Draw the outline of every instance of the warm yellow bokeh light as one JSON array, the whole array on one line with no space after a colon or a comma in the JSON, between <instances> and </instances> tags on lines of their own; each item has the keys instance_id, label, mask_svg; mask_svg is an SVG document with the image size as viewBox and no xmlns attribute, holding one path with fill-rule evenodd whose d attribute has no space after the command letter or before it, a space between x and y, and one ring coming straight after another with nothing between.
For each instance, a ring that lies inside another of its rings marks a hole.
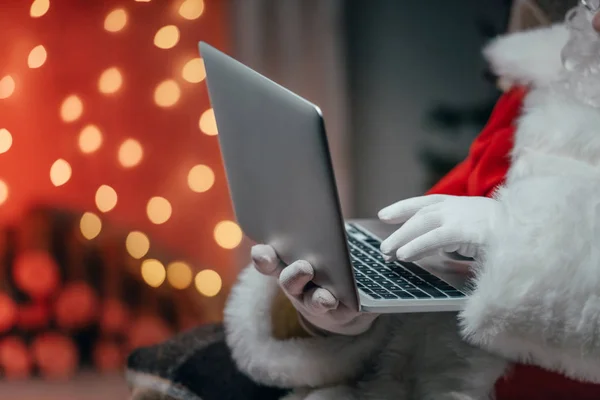
<instances>
[{"instance_id":1,"label":"warm yellow bokeh light","mask_svg":"<svg viewBox=\"0 0 600 400\"><path fill-rule=\"evenodd\" d=\"M107 185L103 185L98 188L96 193L95 198L96 205L101 212L107 212L112 210L116 206L118 197L116 191L111 187Z\"/></svg>"},{"instance_id":2,"label":"warm yellow bokeh light","mask_svg":"<svg viewBox=\"0 0 600 400\"><path fill-rule=\"evenodd\" d=\"M104 23L104 30L111 32L117 32L122 30L126 26L128 17L127 18L127 13L124 9L120 8L112 11L106 16Z\"/></svg>"},{"instance_id":3,"label":"warm yellow bokeh light","mask_svg":"<svg viewBox=\"0 0 600 400\"><path fill-rule=\"evenodd\" d=\"M1 127L0 132L0 154L7 152L11 147L12 145L13 139L11 133L6 129Z\"/></svg>"},{"instance_id":4,"label":"warm yellow bokeh light","mask_svg":"<svg viewBox=\"0 0 600 400\"><path fill-rule=\"evenodd\" d=\"M80 150L84 153L88 154L97 151L100 147L103 141L102 134L98 127L94 125L88 125L82 129L79 135L78 145Z\"/></svg>"},{"instance_id":5,"label":"warm yellow bokeh light","mask_svg":"<svg viewBox=\"0 0 600 400\"><path fill-rule=\"evenodd\" d=\"M201 58L194 58L185 64L182 70L182 77L187 81L191 83L198 83L204 80L206 76L206 72L204 63Z\"/></svg>"},{"instance_id":6,"label":"warm yellow bokeh light","mask_svg":"<svg viewBox=\"0 0 600 400\"><path fill-rule=\"evenodd\" d=\"M0 204L4 204L6 201L8 197L9 193L8 185L2 180L0 180Z\"/></svg>"},{"instance_id":7,"label":"warm yellow bokeh light","mask_svg":"<svg viewBox=\"0 0 600 400\"><path fill-rule=\"evenodd\" d=\"M83 214L80 220L80 230L84 238L91 240L95 238L100 234L102 227L102 222L100 218L94 213L87 212Z\"/></svg>"},{"instance_id":8,"label":"warm yellow bokeh light","mask_svg":"<svg viewBox=\"0 0 600 400\"><path fill-rule=\"evenodd\" d=\"M155 35L154 40L154 44L158 47L162 49L169 49L175 46L178 42L180 38L180 33L178 28L174 25L168 25L159 29Z\"/></svg>"},{"instance_id":9,"label":"warm yellow bokeh light","mask_svg":"<svg viewBox=\"0 0 600 400\"><path fill-rule=\"evenodd\" d=\"M73 122L79 119L83 112L83 104L81 100L78 96L74 95L69 95L63 102L60 109L61 118L66 122Z\"/></svg>"},{"instance_id":10,"label":"warm yellow bokeh light","mask_svg":"<svg viewBox=\"0 0 600 400\"><path fill-rule=\"evenodd\" d=\"M119 162L123 167L128 168L134 167L140 163L143 157L143 149L141 145L138 140L132 139L127 139L120 145L118 153L118 158Z\"/></svg>"},{"instance_id":11,"label":"warm yellow bokeh light","mask_svg":"<svg viewBox=\"0 0 600 400\"><path fill-rule=\"evenodd\" d=\"M204 10L204 0L185 0L181 5L179 9L179 14L184 18L188 20L193 20L199 18L202 14Z\"/></svg>"},{"instance_id":12,"label":"warm yellow bokeh light","mask_svg":"<svg viewBox=\"0 0 600 400\"><path fill-rule=\"evenodd\" d=\"M239 226L235 222L231 221L220 221L216 226L214 230L214 237L218 245L226 249L232 249L236 247L241 243L242 237L242 232Z\"/></svg>"},{"instance_id":13,"label":"warm yellow bokeh light","mask_svg":"<svg viewBox=\"0 0 600 400\"><path fill-rule=\"evenodd\" d=\"M53 164L50 169L50 178L53 185L57 187L63 185L68 182L71 177L72 171L71 167L69 163L63 159L57 159Z\"/></svg>"},{"instance_id":14,"label":"warm yellow bokeh light","mask_svg":"<svg viewBox=\"0 0 600 400\"><path fill-rule=\"evenodd\" d=\"M195 286L198 292L205 296L209 297L213 297L217 295L220 291L222 287L222 280L218 273L212 270L204 270L197 273L195 280Z\"/></svg>"},{"instance_id":15,"label":"warm yellow bokeh light","mask_svg":"<svg viewBox=\"0 0 600 400\"><path fill-rule=\"evenodd\" d=\"M182 290L188 288L192 281L192 271L190 267L186 262L177 261L169 264L167 268L167 279L170 285L176 289Z\"/></svg>"},{"instance_id":16,"label":"warm yellow bokeh light","mask_svg":"<svg viewBox=\"0 0 600 400\"><path fill-rule=\"evenodd\" d=\"M32 4L30 8L30 15L31 17L36 18L40 17L46 14L49 9L50 5L50 1L48 0L35 0Z\"/></svg>"},{"instance_id":17,"label":"warm yellow bokeh light","mask_svg":"<svg viewBox=\"0 0 600 400\"><path fill-rule=\"evenodd\" d=\"M130 256L136 259L140 259L145 256L148 252L150 248L150 242L148 236L141 232L137 231L133 231L128 234L126 241L126 248Z\"/></svg>"},{"instance_id":18,"label":"warm yellow bokeh light","mask_svg":"<svg viewBox=\"0 0 600 400\"><path fill-rule=\"evenodd\" d=\"M168 107L172 106L176 104L180 97L181 93L179 86L176 81L172 80L167 80L160 83L156 88L154 94L154 100L157 105L163 107Z\"/></svg>"},{"instance_id":19,"label":"warm yellow bokeh light","mask_svg":"<svg viewBox=\"0 0 600 400\"><path fill-rule=\"evenodd\" d=\"M121 73L117 67L113 67L105 70L101 75L98 82L98 88L101 93L108 94L112 94L118 91L121 87L123 82L123 78Z\"/></svg>"},{"instance_id":20,"label":"warm yellow bokeh light","mask_svg":"<svg viewBox=\"0 0 600 400\"><path fill-rule=\"evenodd\" d=\"M11 75L7 75L0 79L0 99L4 99L9 97L14 93L16 85L14 80Z\"/></svg>"},{"instance_id":21,"label":"warm yellow bokeh light","mask_svg":"<svg viewBox=\"0 0 600 400\"><path fill-rule=\"evenodd\" d=\"M171 205L168 200L162 197L153 197L148 201L147 208L147 215L150 221L155 224L162 224L168 221L172 213L172 209Z\"/></svg>"},{"instance_id":22,"label":"warm yellow bokeh light","mask_svg":"<svg viewBox=\"0 0 600 400\"><path fill-rule=\"evenodd\" d=\"M201 116L199 122L199 127L203 133L210 136L214 136L218 134L217 125L213 108L210 108L204 112Z\"/></svg>"},{"instance_id":23,"label":"warm yellow bokeh light","mask_svg":"<svg viewBox=\"0 0 600 400\"><path fill-rule=\"evenodd\" d=\"M197 165L190 169L188 176L188 185L192 191L199 193L205 192L209 190L213 185L215 180L215 176L213 170L209 167L205 165Z\"/></svg>"},{"instance_id":24,"label":"warm yellow bokeh light","mask_svg":"<svg viewBox=\"0 0 600 400\"><path fill-rule=\"evenodd\" d=\"M46 61L47 57L47 53L45 48L43 45L39 45L34 48L30 51L28 58L28 66L33 69L41 67Z\"/></svg>"},{"instance_id":25,"label":"warm yellow bokeh light","mask_svg":"<svg viewBox=\"0 0 600 400\"><path fill-rule=\"evenodd\" d=\"M164 281L166 276L166 272L164 266L160 261L153 259L148 259L143 261L141 268L141 274L144 281L150 286L156 288L160 286Z\"/></svg>"}]
</instances>

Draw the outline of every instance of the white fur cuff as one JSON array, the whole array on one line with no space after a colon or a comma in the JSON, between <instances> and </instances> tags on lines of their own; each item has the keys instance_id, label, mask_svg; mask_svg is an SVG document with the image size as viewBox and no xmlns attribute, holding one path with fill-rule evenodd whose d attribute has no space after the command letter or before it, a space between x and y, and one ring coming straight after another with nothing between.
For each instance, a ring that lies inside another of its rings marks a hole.
<instances>
[{"instance_id":1,"label":"white fur cuff","mask_svg":"<svg viewBox=\"0 0 600 400\"><path fill-rule=\"evenodd\" d=\"M528 178L500 190L498 198L508 214L501 226L496 227L489 251L478 272L476 289L461 316L464 336L472 343L515 361L529 363L562 373L572 378L600 383L600 175L596 172L578 175Z\"/></svg>"},{"instance_id":2,"label":"white fur cuff","mask_svg":"<svg viewBox=\"0 0 600 400\"><path fill-rule=\"evenodd\" d=\"M367 362L382 345L386 336L382 321L378 321L369 332L357 337L338 336L283 340L276 340L271 333L271 309L274 297L279 289L275 279L261 275L250 266L240 274L239 280L232 292L225 310L225 321L227 342L231 349L234 359L241 370L260 383L282 387L318 386L335 384L351 378L361 372Z\"/></svg>"}]
</instances>

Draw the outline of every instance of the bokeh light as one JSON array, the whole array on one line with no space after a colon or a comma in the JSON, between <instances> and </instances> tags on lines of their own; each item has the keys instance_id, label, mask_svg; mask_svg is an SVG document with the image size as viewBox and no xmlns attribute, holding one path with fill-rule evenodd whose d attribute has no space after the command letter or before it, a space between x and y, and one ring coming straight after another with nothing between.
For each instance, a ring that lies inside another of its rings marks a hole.
<instances>
[{"instance_id":1,"label":"bokeh light","mask_svg":"<svg viewBox=\"0 0 600 400\"><path fill-rule=\"evenodd\" d=\"M202 113L199 122L199 127L201 131L205 134L210 136L214 136L218 134L217 125L213 108L209 108L209 109Z\"/></svg>"},{"instance_id":2,"label":"bokeh light","mask_svg":"<svg viewBox=\"0 0 600 400\"><path fill-rule=\"evenodd\" d=\"M11 133L6 129L4 128L0 128L0 154L7 152L12 146L13 140Z\"/></svg>"},{"instance_id":3,"label":"bokeh light","mask_svg":"<svg viewBox=\"0 0 600 400\"><path fill-rule=\"evenodd\" d=\"M118 32L122 30L126 26L128 17L127 13L124 9L120 8L112 11L106 16L104 23L104 30L111 32Z\"/></svg>"},{"instance_id":4,"label":"bokeh light","mask_svg":"<svg viewBox=\"0 0 600 400\"><path fill-rule=\"evenodd\" d=\"M162 49L169 49L174 47L178 42L180 38L180 33L178 28L174 25L168 25L159 29L155 35L154 40L154 44L158 47Z\"/></svg>"},{"instance_id":5,"label":"bokeh light","mask_svg":"<svg viewBox=\"0 0 600 400\"><path fill-rule=\"evenodd\" d=\"M8 186L4 180L0 180L0 205L5 203L8 198L9 192Z\"/></svg>"},{"instance_id":6,"label":"bokeh light","mask_svg":"<svg viewBox=\"0 0 600 400\"><path fill-rule=\"evenodd\" d=\"M213 170L209 167L205 165L196 165L190 169L187 179L189 188L193 191L199 193L205 192L209 190L213 185L215 180L215 176Z\"/></svg>"},{"instance_id":7,"label":"bokeh light","mask_svg":"<svg viewBox=\"0 0 600 400\"><path fill-rule=\"evenodd\" d=\"M78 96L74 95L70 95L62 102L60 110L61 117L63 121L68 122L73 122L79 119L83 112L83 104L81 100Z\"/></svg>"},{"instance_id":8,"label":"bokeh light","mask_svg":"<svg viewBox=\"0 0 600 400\"><path fill-rule=\"evenodd\" d=\"M176 81L172 80L167 80L160 83L156 88L154 94L154 100L157 105L161 107L170 107L176 104L180 98L181 92L179 86Z\"/></svg>"},{"instance_id":9,"label":"bokeh light","mask_svg":"<svg viewBox=\"0 0 600 400\"><path fill-rule=\"evenodd\" d=\"M116 206L118 198L116 191L111 187L107 185L103 185L98 188L95 196L95 200L97 208L102 212L108 212L112 210Z\"/></svg>"},{"instance_id":10,"label":"bokeh light","mask_svg":"<svg viewBox=\"0 0 600 400\"><path fill-rule=\"evenodd\" d=\"M209 297L213 297L217 295L220 291L222 287L222 280L218 273L212 270L208 270L199 271L195 278L195 286L198 292L203 295Z\"/></svg>"},{"instance_id":11,"label":"bokeh light","mask_svg":"<svg viewBox=\"0 0 600 400\"><path fill-rule=\"evenodd\" d=\"M137 231L133 231L128 234L126 241L126 249L130 256L136 259L140 259L145 256L148 252L150 248L150 242L148 236L141 232Z\"/></svg>"},{"instance_id":12,"label":"bokeh light","mask_svg":"<svg viewBox=\"0 0 600 400\"><path fill-rule=\"evenodd\" d=\"M79 135L78 144L79 148L83 153L88 154L97 151L100 147L103 141L102 134L98 127L94 125L88 125L82 129Z\"/></svg>"},{"instance_id":13,"label":"bokeh light","mask_svg":"<svg viewBox=\"0 0 600 400\"><path fill-rule=\"evenodd\" d=\"M167 268L167 279L169 283L173 288L181 290L185 289L190 286L193 277L191 268L186 262L176 261L169 264Z\"/></svg>"},{"instance_id":14,"label":"bokeh light","mask_svg":"<svg viewBox=\"0 0 600 400\"><path fill-rule=\"evenodd\" d=\"M156 288L160 286L164 281L166 276L166 272L164 267L162 263L155 259L148 259L143 261L141 268L141 273L142 277L147 284L152 287Z\"/></svg>"},{"instance_id":15,"label":"bokeh light","mask_svg":"<svg viewBox=\"0 0 600 400\"><path fill-rule=\"evenodd\" d=\"M34 47L29 54L28 59L28 64L29 68L35 69L40 67L46 62L47 56L47 51L43 45L39 45Z\"/></svg>"},{"instance_id":16,"label":"bokeh light","mask_svg":"<svg viewBox=\"0 0 600 400\"><path fill-rule=\"evenodd\" d=\"M46 14L49 9L50 5L50 1L48 0L35 0L32 4L30 8L30 16L34 18L38 18Z\"/></svg>"},{"instance_id":17,"label":"bokeh light","mask_svg":"<svg viewBox=\"0 0 600 400\"><path fill-rule=\"evenodd\" d=\"M128 168L134 167L140 163L143 157L143 149L139 141L129 138L131 139L127 139L120 145L118 153L118 158L119 162L123 167Z\"/></svg>"},{"instance_id":18,"label":"bokeh light","mask_svg":"<svg viewBox=\"0 0 600 400\"><path fill-rule=\"evenodd\" d=\"M91 240L95 238L100 234L102 227L102 222L100 218L95 214L90 212L85 212L82 216L80 220L80 230L84 238Z\"/></svg>"},{"instance_id":19,"label":"bokeh light","mask_svg":"<svg viewBox=\"0 0 600 400\"><path fill-rule=\"evenodd\" d=\"M57 159L52 165L50 169L50 178L53 185L58 187L63 185L68 182L71 177L72 171L70 164L66 160L62 159Z\"/></svg>"},{"instance_id":20,"label":"bokeh light","mask_svg":"<svg viewBox=\"0 0 600 400\"><path fill-rule=\"evenodd\" d=\"M168 221L171 216L172 212L172 208L170 202L166 199L162 197L154 197L149 200L147 207L147 215L150 221L155 224L162 224Z\"/></svg>"},{"instance_id":21,"label":"bokeh light","mask_svg":"<svg viewBox=\"0 0 600 400\"><path fill-rule=\"evenodd\" d=\"M115 67L112 67L105 70L101 75L98 82L98 88L101 93L108 94L112 94L117 92L121 87L123 82L123 78L121 73L119 69Z\"/></svg>"},{"instance_id":22,"label":"bokeh light","mask_svg":"<svg viewBox=\"0 0 600 400\"><path fill-rule=\"evenodd\" d=\"M206 72L204 63L201 58L194 58L185 64L182 70L182 77L187 81L191 83L198 83L203 81L206 76Z\"/></svg>"},{"instance_id":23,"label":"bokeh light","mask_svg":"<svg viewBox=\"0 0 600 400\"><path fill-rule=\"evenodd\" d=\"M193 20L199 18L202 14L204 10L204 0L185 0L181 5L179 9L179 14L184 18L188 20Z\"/></svg>"},{"instance_id":24,"label":"bokeh light","mask_svg":"<svg viewBox=\"0 0 600 400\"><path fill-rule=\"evenodd\" d=\"M9 97L14 93L16 85L14 80L12 76L8 75L0 79L0 99L5 99Z\"/></svg>"},{"instance_id":25,"label":"bokeh light","mask_svg":"<svg viewBox=\"0 0 600 400\"><path fill-rule=\"evenodd\" d=\"M235 222L231 221L220 221L216 226L214 230L214 238L218 245L226 249L232 249L238 246L241 242L243 236L240 228Z\"/></svg>"}]
</instances>

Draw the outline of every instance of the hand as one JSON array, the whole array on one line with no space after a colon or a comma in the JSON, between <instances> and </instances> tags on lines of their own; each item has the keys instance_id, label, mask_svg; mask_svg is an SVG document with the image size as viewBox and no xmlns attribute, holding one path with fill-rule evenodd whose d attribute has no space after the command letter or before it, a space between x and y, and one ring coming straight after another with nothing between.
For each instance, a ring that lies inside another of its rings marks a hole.
<instances>
[{"instance_id":1,"label":"hand","mask_svg":"<svg viewBox=\"0 0 600 400\"><path fill-rule=\"evenodd\" d=\"M493 199L482 197L462 197L442 195L430 195L403 200L383 209L379 213L379 218L384 222L392 224L405 224L381 243L381 250L386 256L405 261L414 261L434 254L440 250L449 253L455 252L465 257L476 258L481 257L481 252L488 241L492 231L501 217L503 212L499 202Z\"/></svg>"},{"instance_id":2,"label":"hand","mask_svg":"<svg viewBox=\"0 0 600 400\"><path fill-rule=\"evenodd\" d=\"M355 312L339 302L339 301L332 293L325 289L317 286L312 281L314 274L314 268L306 261L297 261L285 267L271 246L265 245L255 245L250 252L254 266L260 273L277 278L280 286L303 319L315 328L329 332L346 335L358 335L368 330L378 315Z\"/></svg>"}]
</instances>

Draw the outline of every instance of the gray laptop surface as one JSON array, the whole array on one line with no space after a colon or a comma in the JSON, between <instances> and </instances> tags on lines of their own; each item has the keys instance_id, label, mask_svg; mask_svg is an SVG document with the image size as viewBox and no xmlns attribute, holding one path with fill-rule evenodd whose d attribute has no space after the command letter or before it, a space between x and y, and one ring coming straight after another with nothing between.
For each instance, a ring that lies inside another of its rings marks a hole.
<instances>
[{"instance_id":1,"label":"gray laptop surface","mask_svg":"<svg viewBox=\"0 0 600 400\"><path fill-rule=\"evenodd\" d=\"M200 51L206 68L208 89L218 128L218 137L236 217L243 231L254 242L271 244L285 264L300 259L308 260L316 270L315 283L329 290L350 308L380 313L395 312L456 311L464 307L466 275L455 271L461 262L449 259L430 259L418 264L393 262L385 263L379 251L379 243L394 227L384 227L376 221L343 221L328 146L324 122L318 107L205 43L200 43Z\"/></svg>"}]
</instances>

